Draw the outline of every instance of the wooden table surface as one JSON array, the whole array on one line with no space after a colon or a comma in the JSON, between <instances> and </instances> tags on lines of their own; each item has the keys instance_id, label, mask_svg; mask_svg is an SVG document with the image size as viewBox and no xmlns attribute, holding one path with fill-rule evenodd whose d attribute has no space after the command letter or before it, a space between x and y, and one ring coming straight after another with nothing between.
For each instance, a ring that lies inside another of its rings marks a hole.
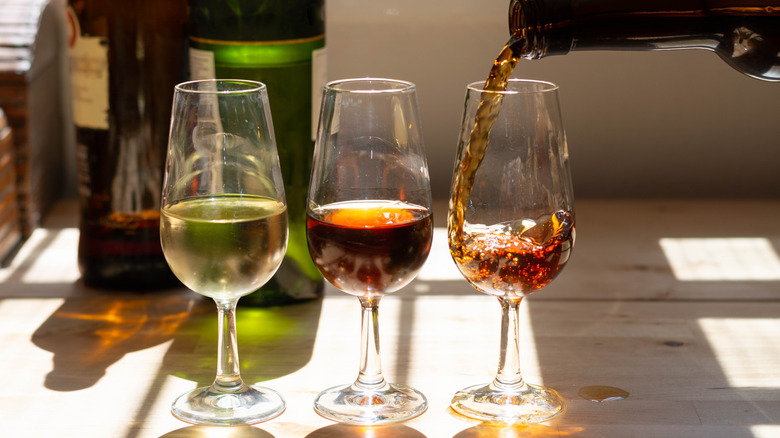
<instances>
[{"instance_id":1,"label":"wooden table surface","mask_svg":"<svg viewBox=\"0 0 780 438\"><path fill-rule=\"evenodd\" d=\"M443 228L436 228L433 251L419 278L403 290L382 300L380 318L383 364L387 379L419 388L429 398L429 409L422 416L395 426L368 428L344 426L319 417L312 409L313 397L324 388L353 381L358 371L359 301L328 286L325 299L277 309L238 309L239 349L244 380L278 389L288 401L287 411L277 418L252 427L214 428L187 425L171 416L168 406L178 394L213 380L216 357L216 328L214 304L187 290L138 294L91 290L80 284L76 263L77 223L75 203L60 201L8 266L0 270L0 437L211 437L306 438L351 437L475 438L492 437L780 437L780 201L580 201L577 206L577 240L572 261L548 288L526 299L521 306L522 368L527 381L555 387L567 400L567 411L555 420L532 427L492 427L459 418L448 411L448 403L455 390L492 379L498 358L499 306L495 299L475 292L458 274L449 257ZM583 396L593 386L616 387L628 393L624 399L595 402ZM444 214L437 214L436 226L444 226Z\"/></svg>"}]
</instances>

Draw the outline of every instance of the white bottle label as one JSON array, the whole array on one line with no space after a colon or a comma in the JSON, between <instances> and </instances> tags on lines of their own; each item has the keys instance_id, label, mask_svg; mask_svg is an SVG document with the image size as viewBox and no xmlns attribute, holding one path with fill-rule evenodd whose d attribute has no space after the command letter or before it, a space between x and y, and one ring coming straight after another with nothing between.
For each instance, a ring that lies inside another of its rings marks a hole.
<instances>
[{"instance_id":1,"label":"white bottle label","mask_svg":"<svg viewBox=\"0 0 780 438\"><path fill-rule=\"evenodd\" d=\"M66 12L69 48L71 87L74 123L77 127L107 130L109 126L108 114L109 104L108 40L103 37L82 36L78 20L74 11L69 7Z\"/></svg>"},{"instance_id":2,"label":"white bottle label","mask_svg":"<svg viewBox=\"0 0 780 438\"><path fill-rule=\"evenodd\" d=\"M216 78L216 72L214 54L212 51L199 49L190 47L189 52L190 76L191 80L195 80L212 79Z\"/></svg>"},{"instance_id":3,"label":"white bottle label","mask_svg":"<svg viewBox=\"0 0 780 438\"><path fill-rule=\"evenodd\" d=\"M316 140L317 131L324 86L327 82L327 51L325 46L312 52L312 125L312 129L311 136L312 140Z\"/></svg>"}]
</instances>

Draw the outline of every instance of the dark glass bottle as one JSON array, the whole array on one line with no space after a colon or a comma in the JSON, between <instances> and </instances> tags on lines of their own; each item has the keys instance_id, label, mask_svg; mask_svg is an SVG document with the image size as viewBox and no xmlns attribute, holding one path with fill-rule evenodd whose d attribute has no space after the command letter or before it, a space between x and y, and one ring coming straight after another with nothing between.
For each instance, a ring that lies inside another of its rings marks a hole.
<instances>
[{"instance_id":1,"label":"dark glass bottle","mask_svg":"<svg viewBox=\"0 0 780 438\"><path fill-rule=\"evenodd\" d=\"M632 0L626 1L604 0L511 0L509 12L509 25L512 38L510 42L517 57L531 59L583 50L653 50L704 49L714 51L728 64L748 76L769 81L780 81L780 0Z\"/></svg>"},{"instance_id":2,"label":"dark glass bottle","mask_svg":"<svg viewBox=\"0 0 780 438\"><path fill-rule=\"evenodd\" d=\"M306 201L320 97L326 74L324 0L238 0L231 2L220 0L189 0L190 75L192 79L220 78L225 79L236 78L258 80L267 85L274 128L288 205L289 238L286 256L275 276L258 291L241 299L241 305L258 306L279 305L321 297L325 282L311 260L306 241Z\"/></svg>"},{"instance_id":3,"label":"dark glass bottle","mask_svg":"<svg viewBox=\"0 0 780 438\"><path fill-rule=\"evenodd\" d=\"M180 284L170 271L162 253L159 237L159 211L163 169L174 85L185 79L185 51L186 0L134 0L116 1L94 0L70 0L67 12L74 121L76 126L77 173L81 215L78 260L83 281L88 286L115 289L160 289Z\"/></svg>"}]
</instances>

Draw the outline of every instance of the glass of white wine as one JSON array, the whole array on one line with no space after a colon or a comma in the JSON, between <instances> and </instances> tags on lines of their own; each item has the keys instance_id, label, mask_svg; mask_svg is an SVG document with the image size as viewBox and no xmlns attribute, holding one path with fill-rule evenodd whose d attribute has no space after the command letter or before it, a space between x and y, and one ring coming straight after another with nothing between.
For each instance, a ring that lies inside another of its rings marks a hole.
<instances>
[{"instance_id":1,"label":"glass of white wine","mask_svg":"<svg viewBox=\"0 0 780 438\"><path fill-rule=\"evenodd\" d=\"M185 422L216 425L236 425L257 423L279 416L287 407L280 394L270 389L245 384L240 376L235 325L235 311L239 298L256 290L270 279L281 263L287 246L287 208L266 88L263 83L240 80L205 80L180 83L175 89L161 208L161 239L164 255L174 274L191 290L215 300L218 312L219 345L216 378L210 386L196 389L177 398L171 407L173 415Z\"/></svg>"}]
</instances>

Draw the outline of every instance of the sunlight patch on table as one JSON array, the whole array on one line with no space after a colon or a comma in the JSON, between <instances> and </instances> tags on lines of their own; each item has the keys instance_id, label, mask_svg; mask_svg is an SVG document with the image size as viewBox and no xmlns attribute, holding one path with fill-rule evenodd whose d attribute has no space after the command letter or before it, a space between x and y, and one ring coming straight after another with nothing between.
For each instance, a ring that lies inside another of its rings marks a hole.
<instances>
[{"instance_id":1,"label":"sunlight patch on table","mask_svg":"<svg viewBox=\"0 0 780 438\"><path fill-rule=\"evenodd\" d=\"M780 281L780 258L768 239L764 238L661 238L659 243L677 279L682 281Z\"/></svg>"},{"instance_id":2,"label":"sunlight patch on table","mask_svg":"<svg viewBox=\"0 0 780 438\"><path fill-rule=\"evenodd\" d=\"M431 249L427 261L419 273L417 278L424 281L456 281L463 280L463 276L460 273L450 255L447 237L447 229L443 227L435 227L433 237Z\"/></svg>"},{"instance_id":3,"label":"sunlight patch on table","mask_svg":"<svg viewBox=\"0 0 780 438\"><path fill-rule=\"evenodd\" d=\"M58 298L45 300L33 299L6 299L0 300L0 333L5 334L18 334L33 333L46 322L47 318L57 310L66 300Z\"/></svg>"},{"instance_id":4,"label":"sunlight patch on table","mask_svg":"<svg viewBox=\"0 0 780 438\"><path fill-rule=\"evenodd\" d=\"M36 258L22 277L23 283L59 283L75 281L80 277L77 262L77 255L72 250L78 246L79 232L77 228L67 228L59 230L48 230L52 235L52 241Z\"/></svg>"},{"instance_id":5,"label":"sunlight patch on table","mask_svg":"<svg viewBox=\"0 0 780 438\"><path fill-rule=\"evenodd\" d=\"M445 300L436 296L417 296L412 300L416 308L415 317L426 321L415 323L422 327L437 327L444 331L457 332L457 336L439 336L434 332L416 332L417 339L409 350L409 362L413 364L409 374L410 380L425 382L419 390L428 385L448 402L455 390L472 385L487 383L494 378L498 367L500 348L501 306L495 298L485 294L476 293L469 295L448 296ZM531 306L525 301L518 308L520 367L524 379L529 383L545 384L536 342L540 334L535 332ZM401 339L392 335L401 328L397 313L401 310L400 306L389 306L381 317L391 322L381 327L382 335L389 334L387 343L382 340L383 351L392 351ZM447 374L458 382L445 387L431 382L432 377L442 373ZM396 360L393 356L388 356L389 366ZM318 358L319 351L314 351L313 357ZM334 355L342 353L337 350ZM467 308L467 314L462 313Z\"/></svg>"},{"instance_id":6,"label":"sunlight patch on table","mask_svg":"<svg viewBox=\"0 0 780 438\"><path fill-rule=\"evenodd\" d=\"M519 306L519 341L521 355L520 360L522 373L525 379L531 383L544 384L535 341L535 335L531 321L530 309L527 302Z\"/></svg>"},{"instance_id":7,"label":"sunlight patch on table","mask_svg":"<svg viewBox=\"0 0 780 438\"><path fill-rule=\"evenodd\" d=\"M736 388L744 387L761 388L780 388L780 375L777 371L777 365L780 361L780 319L758 318L702 318L697 321L708 342L729 385Z\"/></svg>"},{"instance_id":8,"label":"sunlight patch on table","mask_svg":"<svg viewBox=\"0 0 780 438\"><path fill-rule=\"evenodd\" d=\"M775 438L780 437L780 426L776 425L755 425L750 427L750 431L753 438Z\"/></svg>"},{"instance_id":9,"label":"sunlight patch on table","mask_svg":"<svg viewBox=\"0 0 780 438\"><path fill-rule=\"evenodd\" d=\"M27 239L25 243L14 257L9 265L0 269L0 281L5 282L14 274L29 260L34 259L35 254L33 249L43 244L51 232L50 230L40 229L35 229Z\"/></svg>"},{"instance_id":10,"label":"sunlight patch on table","mask_svg":"<svg viewBox=\"0 0 780 438\"><path fill-rule=\"evenodd\" d=\"M34 230L8 266L0 269L0 282L6 282L10 280L19 281L23 283L64 283L76 281L80 275L78 270L76 249L78 245L79 232L77 228L49 229L39 228Z\"/></svg>"},{"instance_id":11,"label":"sunlight patch on table","mask_svg":"<svg viewBox=\"0 0 780 438\"><path fill-rule=\"evenodd\" d=\"M129 352L120 360L108 367L105 375L96 386L103 389L104 394L111 390L123 395L125 406L135 406L135 411L126 411L118 415L117 422L124 418L131 418L140 423L148 422L157 423L163 421L168 424L174 426L182 423L170 415L170 406L174 399L183 393L192 390L198 384L190 380L170 375L161 375L160 367L173 341L173 339L145 349ZM147 379L141 385L126 376L140 373L148 373Z\"/></svg>"}]
</instances>

